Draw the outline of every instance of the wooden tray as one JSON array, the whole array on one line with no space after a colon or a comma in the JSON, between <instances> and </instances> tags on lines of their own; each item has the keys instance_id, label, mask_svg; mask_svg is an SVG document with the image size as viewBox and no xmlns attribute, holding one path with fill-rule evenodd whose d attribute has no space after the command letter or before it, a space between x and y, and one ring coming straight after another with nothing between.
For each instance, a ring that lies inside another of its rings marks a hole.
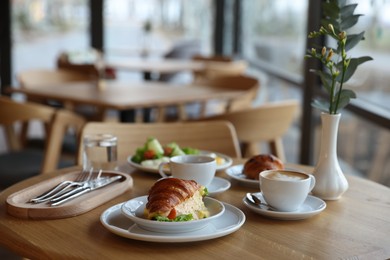
<instances>
[{"instance_id":1,"label":"wooden tray","mask_svg":"<svg viewBox=\"0 0 390 260\"><path fill-rule=\"evenodd\" d=\"M74 180L81 171L75 171L46 180L19 191L12 194L6 199L7 211L8 213L13 216L25 219L55 219L71 217L79 215L91 210L122 194L133 186L133 179L127 174L114 171L103 171L101 176L110 176L121 175L122 179L105 187L89 192L79 197L57 206L51 206L46 203L34 204L28 202L29 200L50 189L59 183L66 180Z\"/></svg>"}]
</instances>

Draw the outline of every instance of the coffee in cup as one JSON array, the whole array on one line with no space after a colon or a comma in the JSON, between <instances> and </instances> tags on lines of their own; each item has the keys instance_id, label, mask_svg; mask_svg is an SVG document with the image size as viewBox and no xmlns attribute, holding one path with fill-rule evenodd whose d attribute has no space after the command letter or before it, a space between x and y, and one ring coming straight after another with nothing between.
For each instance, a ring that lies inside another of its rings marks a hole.
<instances>
[{"instance_id":1,"label":"coffee in cup","mask_svg":"<svg viewBox=\"0 0 390 260\"><path fill-rule=\"evenodd\" d=\"M162 177L170 177L164 172L164 168L168 163L170 170L171 176L177 178L189 180L194 180L201 185L208 186L212 181L215 175L216 171L216 161L214 157L203 155L178 155L170 158L169 162L164 162L159 165L159 172Z\"/></svg>"},{"instance_id":2,"label":"coffee in cup","mask_svg":"<svg viewBox=\"0 0 390 260\"><path fill-rule=\"evenodd\" d=\"M312 175L297 171L289 170L268 170L262 172L259 174L260 186L261 191L264 198L269 205L281 211L286 211L286 212L298 210L300 206L304 203L309 193L313 188L315 184L315 177Z\"/></svg>"},{"instance_id":3,"label":"coffee in cup","mask_svg":"<svg viewBox=\"0 0 390 260\"><path fill-rule=\"evenodd\" d=\"M274 171L267 174L266 177L273 180L290 181L296 181L303 180L309 178L309 176L305 174L299 173L301 172L285 171Z\"/></svg>"}]
</instances>

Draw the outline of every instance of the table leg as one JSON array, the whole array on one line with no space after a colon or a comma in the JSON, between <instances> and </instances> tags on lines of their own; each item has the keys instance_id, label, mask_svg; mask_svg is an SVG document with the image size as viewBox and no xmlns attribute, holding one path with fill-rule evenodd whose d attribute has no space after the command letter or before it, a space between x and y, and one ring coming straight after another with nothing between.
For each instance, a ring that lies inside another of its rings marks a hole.
<instances>
[{"instance_id":1,"label":"table leg","mask_svg":"<svg viewBox=\"0 0 390 260\"><path fill-rule=\"evenodd\" d=\"M143 122L148 123L146 122L151 122L151 117L152 109L148 108L144 108L146 109L143 109ZM146 71L143 73L144 79L145 81L149 81L152 80L152 73L148 71Z\"/></svg>"},{"instance_id":2,"label":"table leg","mask_svg":"<svg viewBox=\"0 0 390 260\"><path fill-rule=\"evenodd\" d=\"M143 111L143 121L146 123L148 123L152 121L152 117L151 115L152 113L152 109L150 108L144 108Z\"/></svg>"},{"instance_id":3,"label":"table leg","mask_svg":"<svg viewBox=\"0 0 390 260\"><path fill-rule=\"evenodd\" d=\"M136 120L136 110L134 109L130 110L126 110L120 111L120 121L123 122L135 122ZM150 122L151 120L151 109L143 109L143 122ZM151 80L152 76L151 77L151 72L147 72L147 71L143 73L144 80Z\"/></svg>"},{"instance_id":4,"label":"table leg","mask_svg":"<svg viewBox=\"0 0 390 260\"><path fill-rule=\"evenodd\" d=\"M148 71L145 71L143 74L144 79L145 81L149 81L152 80L152 75L151 77L152 73Z\"/></svg>"},{"instance_id":5,"label":"table leg","mask_svg":"<svg viewBox=\"0 0 390 260\"><path fill-rule=\"evenodd\" d=\"M120 121L123 122L135 122L136 110L134 109L130 110L126 110L120 111Z\"/></svg>"}]
</instances>

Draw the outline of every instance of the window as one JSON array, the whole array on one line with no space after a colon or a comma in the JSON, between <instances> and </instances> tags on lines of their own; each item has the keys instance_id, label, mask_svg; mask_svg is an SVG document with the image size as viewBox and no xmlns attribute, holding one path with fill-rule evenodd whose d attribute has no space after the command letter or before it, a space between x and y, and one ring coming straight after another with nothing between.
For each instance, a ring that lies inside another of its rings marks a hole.
<instances>
[{"instance_id":1,"label":"window","mask_svg":"<svg viewBox=\"0 0 390 260\"><path fill-rule=\"evenodd\" d=\"M89 47L89 36L88 29L89 17L88 0L71 0L67 1L55 0L22 0L22 1L12 1L12 28L13 50L13 75L17 75L19 71L35 68L55 68L56 64L56 60L60 52L70 50L83 50Z\"/></svg>"},{"instance_id":2,"label":"window","mask_svg":"<svg viewBox=\"0 0 390 260\"><path fill-rule=\"evenodd\" d=\"M248 0L242 2L242 50L244 58L250 61L261 82L260 98L261 102L281 100L282 99L296 99L300 100L302 97L301 89L297 88L302 83L303 61L306 45L306 29L307 1L301 0L297 1L279 0ZM287 159L290 162L299 162L300 122L300 117L298 116L295 123L284 139Z\"/></svg>"},{"instance_id":3,"label":"window","mask_svg":"<svg viewBox=\"0 0 390 260\"><path fill-rule=\"evenodd\" d=\"M172 46L182 41L195 41L199 42L202 52L206 53L211 51L212 42L213 24L212 1L206 0L197 1L175 0L168 0L164 1L150 0L139 1L135 0L111 0L105 2L104 25L105 23L105 48L109 54L128 55L138 56L145 51L150 55L157 55L161 56L170 50Z\"/></svg>"},{"instance_id":4,"label":"window","mask_svg":"<svg viewBox=\"0 0 390 260\"><path fill-rule=\"evenodd\" d=\"M307 1L299 0L300 1L277 0L272 1L266 0L251 0L247 1L243 1L243 13L242 17L243 37L243 48L244 56L251 60L263 62L272 67L277 68L290 73L301 75L302 71L303 57L305 52Z\"/></svg>"},{"instance_id":5,"label":"window","mask_svg":"<svg viewBox=\"0 0 390 260\"><path fill-rule=\"evenodd\" d=\"M303 80L303 58L306 50L307 24L307 7L308 1L266 0L249 0L243 2L242 26L243 30L242 48L245 57L250 60L257 70L264 73L262 88L264 100L272 100L292 98L302 99L302 93L300 89L292 86L300 86ZM356 91L358 97L352 104L359 106L364 110L379 114L385 118L389 118L389 93L390 72L388 64L390 60L390 19L388 15L390 8L390 2L385 0L364 1L354 1L359 4L356 13L363 14L355 30L359 31L366 30L366 40L360 43L353 54L354 57L366 55L372 56L374 60L360 66L356 74L348 83L348 87ZM346 109L342 111L338 139L338 156L343 163L342 167L345 173L360 175L382 183L390 186L390 168L388 164L390 135L389 130L370 121L370 117L359 112L351 113ZM287 145L287 158L291 163L298 159L295 155L299 154L299 126L300 118L295 126L288 134ZM315 133L313 158L316 163L318 153L321 128L319 117L319 111L313 110L314 121L315 127L311 130Z\"/></svg>"}]
</instances>

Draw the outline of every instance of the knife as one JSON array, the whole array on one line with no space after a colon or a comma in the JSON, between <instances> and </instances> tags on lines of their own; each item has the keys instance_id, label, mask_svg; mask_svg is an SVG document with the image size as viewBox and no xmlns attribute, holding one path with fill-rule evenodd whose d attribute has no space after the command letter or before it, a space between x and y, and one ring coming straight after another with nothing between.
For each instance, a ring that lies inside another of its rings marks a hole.
<instances>
[{"instance_id":1,"label":"knife","mask_svg":"<svg viewBox=\"0 0 390 260\"><path fill-rule=\"evenodd\" d=\"M65 196L63 196L51 200L51 206L56 206L61 204L78 197L84 194L89 192L106 186L121 179L123 177L119 175L114 177L106 178L102 178L94 180L89 182L84 186L77 188L73 190Z\"/></svg>"}]
</instances>

